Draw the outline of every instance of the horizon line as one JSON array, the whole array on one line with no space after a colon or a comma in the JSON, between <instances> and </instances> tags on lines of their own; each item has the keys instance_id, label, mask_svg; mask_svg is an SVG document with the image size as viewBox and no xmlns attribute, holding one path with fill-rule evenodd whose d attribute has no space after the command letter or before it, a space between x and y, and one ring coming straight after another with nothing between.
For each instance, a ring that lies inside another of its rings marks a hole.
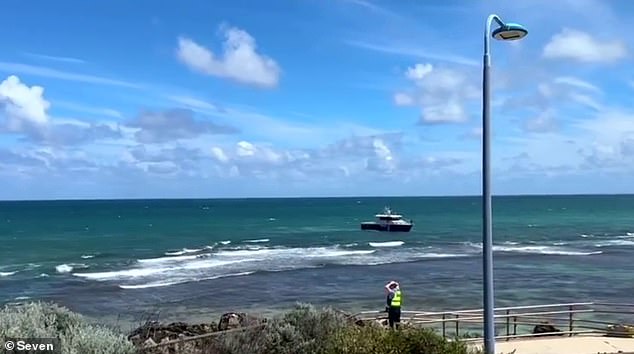
<instances>
[{"instance_id":1,"label":"horizon line","mask_svg":"<svg viewBox=\"0 0 634 354\"><path fill-rule=\"evenodd\" d=\"M466 194L464 195L365 195L361 196L357 195L329 196L265 196L243 197L166 197L128 198L62 198L40 199L0 199L0 203L5 202L52 202L75 201L138 201L201 200L242 200L265 199L345 199L394 198L465 198L482 197L482 194ZM502 194L492 195L493 198L498 197L538 197L561 196L624 196L634 196L634 193L555 193L551 194L528 193L524 194Z\"/></svg>"}]
</instances>

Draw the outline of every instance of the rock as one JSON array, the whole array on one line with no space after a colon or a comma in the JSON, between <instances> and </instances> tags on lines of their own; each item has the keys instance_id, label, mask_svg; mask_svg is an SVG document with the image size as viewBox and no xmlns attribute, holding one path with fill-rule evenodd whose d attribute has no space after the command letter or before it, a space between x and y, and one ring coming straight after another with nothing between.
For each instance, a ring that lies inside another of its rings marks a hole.
<instances>
[{"instance_id":1,"label":"rock","mask_svg":"<svg viewBox=\"0 0 634 354\"><path fill-rule=\"evenodd\" d=\"M611 337L632 338L634 335L634 326L621 324L616 324L618 325L610 325L607 327L607 331L606 336Z\"/></svg>"},{"instance_id":2,"label":"rock","mask_svg":"<svg viewBox=\"0 0 634 354\"><path fill-rule=\"evenodd\" d=\"M155 321L150 321L132 331L128 336L129 340L136 345L140 345L150 339L155 343L159 343L177 339L181 336L186 337L198 335L213 332L216 330L216 326L209 324L195 324L191 325L183 322L175 322L168 324L161 324Z\"/></svg>"},{"instance_id":3,"label":"rock","mask_svg":"<svg viewBox=\"0 0 634 354\"><path fill-rule=\"evenodd\" d=\"M258 317L250 316L245 313L232 313L224 313L220 319L217 327L219 331L221 331L244 327L254 326L259 324L266 323L266 319L263 319Z\"/></svg>"},{"instance_id":4,"label":"rock","mask_svg":"<svg viewBox=\"0 0 634 354\"><path fill-rule=\"evenodd\" d=\"M149 338L143 342L143 347L148 347L155 346L157 343L151 338Z\"/></svg>"},{"instance_id":5,"label":"rock","mask_svg":"<svg viewBox=\"0 0 634 354\"><path fill-rule=\"evenodd\" d=\"M562 332L551 324L547 322L542 322L544 323L535 326L533 330L533 334L542 334L542 333L546 335L563 335L556 332Z\"/></svg>"},{"instance_id":6,"label":"rock","mask_svg":"<svg viewBox=\"0 0 634 354\"><path fill-rule=\"evenodd\" d=\"M388 326L389 323L387 319L379 319L381 320L376 320L377 324L378 324L382 326Z\"/></svg>"}]
</instances>

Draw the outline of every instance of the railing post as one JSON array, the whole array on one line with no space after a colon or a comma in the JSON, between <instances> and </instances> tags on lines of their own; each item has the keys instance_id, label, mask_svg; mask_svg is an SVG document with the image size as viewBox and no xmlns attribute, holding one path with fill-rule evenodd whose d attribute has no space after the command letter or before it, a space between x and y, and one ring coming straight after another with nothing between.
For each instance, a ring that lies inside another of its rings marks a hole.
<instances>
[{"instance_id":1,"label":"railing post","mask_svg":"<svg viewBox=\"0 0 634 354\"><path fill-rule=\"evenodd\" d=\"M517 334L517 316L513 316L513 335L516 336Z\"/></svg>"},{"instance_id":2,"label":"railing post","mask_svg":"<svg viewBox=\"0 0 634 354\"><path fill-rule=\"evenodd\" d=\"M574 329L573 322L573 309L574 309L573 305L570 305L569 308L569 331L572 333L569 333L570 338L572 335L573 327Z\"/></svg>"},{"instance_id":3,"label":"railing post","mask_svg":"<svg viewBox=\"0 0 634 354\"><path fill-rule=\"evenodd\" d=\"M443 314L442 317L442 334L443 338L446 338L446 314Z\"/></svg>"},{"instance_id":4,"label":"railing post","mask_svg":"<svg viewBox=\"0 0 634 354\"><path fill-rule=\"evenodd\" d=\"M506 310L506 338L507 342L509 340L510 328L510 310Z\"/></svg>"},{"instance_id":5,"label":"railing post","mask_svg":"<svg viewBox=\"0 0 634 354\"><path fill-rule=\"evenodd\" d=\"M455 317L456 321L455 322L455 327L456 337L459 337L459 314L456 314Z\"/></svg>"}]
</instances>

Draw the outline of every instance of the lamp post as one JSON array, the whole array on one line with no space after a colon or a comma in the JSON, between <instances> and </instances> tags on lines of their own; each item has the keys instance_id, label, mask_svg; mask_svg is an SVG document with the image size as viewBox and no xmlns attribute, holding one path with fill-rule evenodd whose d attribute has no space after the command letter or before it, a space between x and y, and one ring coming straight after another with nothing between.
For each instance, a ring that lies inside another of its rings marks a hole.
<instances>
[{"instance_id":1,"label":"lamp post","mask_svg":"<svg viewBox=\"0 0 634 354\"><path fill-rule=\"evenodd\" d=\"M482 174L483 192L482 196L483 210L483 268L484 286L483 291L484 313L484 348L486 354L494 354L495 350L494 300L492 236L492 215L490 182L490 89L489 85L490 75L490 54L489 35L499 40L518 40L526 36L528 32L522 25L511 23L504 23L496 14L491 14L487 19L484 36L483 79L483 126ZM494 20L498 26L491 34L491 27Z\"/></svg>"}]
</instances>

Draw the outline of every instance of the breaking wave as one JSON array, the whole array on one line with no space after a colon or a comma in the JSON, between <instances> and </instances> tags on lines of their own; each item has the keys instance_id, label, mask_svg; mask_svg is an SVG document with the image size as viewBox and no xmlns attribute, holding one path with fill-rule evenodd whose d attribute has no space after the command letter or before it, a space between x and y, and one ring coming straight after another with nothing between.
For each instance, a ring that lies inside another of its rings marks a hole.
<instances>
[{"instance_id":1,"label":"breaking wave","mask_svg":"<svg viewBox=\"0 0 634 354\"><path fill-rule=\"evenodd\" d=\"M62 274L71 272L73 276L91 281L109 282L122 289L140 289L171 286L178 284L229 277L244 276L259 272L273 272L322 267L330 265L348 265L367 266L396 263L478 256L483 251L480 243L460 242L431 245L425 242L396 240L364 243L352 240L332 245L295 247L270 245L268 238L243 240L235 245L230 240L217 242L212 246L185 248L158 253L155 257L138 258L131 264L116 266L92 272L76 272L77 264L61 264L55 269ZM542 241L522 241L510 240L493 245L494 252L508 254L524 254L563 256L590 256L602 254L604 250L596 247L614 247L634 246L633 235L627 234L621 236L582 238Z\"/></svg>"},{"instance_id":2,"label":"breaking wave","mask_svg":"<svg viewBox=\"0 0 634 354\"><path fill-rule=\"evenodd\" d=\"M266 238L262 238L264 239L259 239L247 240L243 241L246 243L265 243L270 241L270 239Z\"/></svg>"},{"instance_id":3,"label":"breaking wave","mask_svg":"<svg viewBox=\"0 0 634 354\"><path fill-rule=\"evenodd\" d=\"M316 247L270 247L251 245L243 245L222 247L203 254L160 257L139 259L131 266L121 269L116 269L98 272L73 272L73 276L94 281L114 282L121 289L140 289L154 287L163 287L190 282L236 276L241 276L263 271L281 271L297 269L321 267L328 265L373 265L429 259L467 256L469 255L450 252L431 252L428 247L399 250L390 248L383 244L376 249L361 249L355 244L348 247L337 245Z\"/></svg>"},{"instance_id":4,"label":"breaking wave","mask_svg":"<svg viewBox=\"0 0 634 354\"><path fill-rule=\"evenodd\" d=\"M521 245L493 245L492 249L495 252L516 253L529 254L557 255L568 256L584 256L597 255L602 253L602 251L589 251L571 248L566 248L559 246L537 245ZM481 250L483 245L480 243L465 242L465 246L475 248Z\"/></svg>"}]
</instances>

